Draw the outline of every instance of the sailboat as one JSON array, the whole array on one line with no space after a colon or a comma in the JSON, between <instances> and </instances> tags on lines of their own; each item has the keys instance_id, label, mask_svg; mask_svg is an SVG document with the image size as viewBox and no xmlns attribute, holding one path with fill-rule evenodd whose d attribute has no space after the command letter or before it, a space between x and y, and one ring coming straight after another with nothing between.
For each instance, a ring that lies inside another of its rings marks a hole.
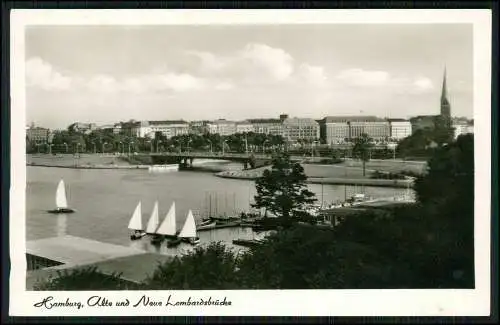
<instances>
[{"instance_id":1,"label":"sailboat","mask_svg":"<svg viewBox=\"0 0 500 325\"><path fill-rule=\"evenodd\" d=\"M50 210L47 212L52 213L71 213L75 212L75 210L68 207L68 206L65 187L64 181L65 180L61 179L58 185L56 192L56 209Z\"/></svg>"},{"instance_id":2,"label":"sailboat","mask_svg":"<svg viewBox=\"0 0 500 325\"><path fill-rule=\"evenodd\" d=\"M158 201L156 201L154 205L153 210L150 217L145 231L146 233L151 235L155 235L159 224L158 207Z\"/></svg>"},{"instance_id":3,"label":"sailboat","mask_svg":"<svg viewBox=\"0 0 500 325\"><path fill-rule=\"evenodd\" d=\"M193 245L197 245L200 241L199 237L197 237L195 220L191 210L189 210L188 214L182 229L178 236L180 238L184 241L185 241Z\"/></svg>"},{"instance_id":4,"label":"sailboat","mask_svg":"<svg viewBox=\"0 0 500 325\"><path fill-rule=\"evenodd\" d=\"M163 221L159 226L156 231L154 236L151 241L154 244L160 244L166 238L171 238L173 239L167 243L177 240L176 221L175 206L175 202L173 202L168 212Z\"/></svg>"},{"instance_id":5,"label":"sailboat","mask_svg":"<svg viewBox=\"0 0 500 325\"><path fill-rule=\"evenodd\" d=\"M130 235L131 240L134 240L142 238L146 234L144 231L142 224L142 214L141 203L140 200L136 207L130 220L128 226L129 229L134 230L134 233Z\"/></svg>"}]
</instances>

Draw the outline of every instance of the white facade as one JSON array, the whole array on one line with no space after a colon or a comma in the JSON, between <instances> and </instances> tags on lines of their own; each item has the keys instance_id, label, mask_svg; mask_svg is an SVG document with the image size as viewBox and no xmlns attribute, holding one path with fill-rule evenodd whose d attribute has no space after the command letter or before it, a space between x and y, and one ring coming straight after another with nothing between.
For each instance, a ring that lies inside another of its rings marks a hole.
<instances>
[{"instance_id":1,"label":"white facade","mask_svg":"<svg viewBox=\"0 0 500 325\"><path fill-rule=\"evenodd\" d=\"M330 145L342 143L344 142L346 138L349 138L349 124L346 122L333 122L329 123L325 123L325 142Z\"/></svg>"},{"instance_id":2,"label":"white facade","mask_svg":"<svg viewBox=\"0 0 500 325\"><path fill-rule=\"evenodd\" d=\"M282 135L285 140L292 141L304 140L306 139L312 142L318 140L320 137L320 131L319 124L314 119L306 118L287 118L283 121L282 130Z\"/></svg>"},{"instance_id":3,"label":"white facade","mask_svg":"<svg viewBox=\"0 0 500 325\"><path fill-rule=\"evenodd\" d=\"M207 129L209 133L214 134L218 134L222 136L225 136L235 134L237 131L237 126L236 122L224 120L218 120L207 123Z\"/></svg>"},{"instance_id":4,"label":"white facade","mask_svg":"<svg viewBox=\"0 0 500 325\"><path fill-rule=\"evenodd\" d=\"M236 133L245 133L254 132L254 127L250 122L246 121L242 122L240 122L236 123Z\"/></svg>"},{"instance_id":5,"label":"white facade","mask_svg":"<svg viewBox=\"0 0 500 325\"><path fill-rule=\"evenodd\" d=\"M154 138L156 132L159 132L167 138L187 134L189 133L189 124L184 121L150 121L148 122L141 122L141 124L136 131L136 135L140 137L147 137Z\"/></svg>"},{"instance_id":6,"label":"white facade","mask_svg":"<svg viewBox=\"0 0 500 325\"><path fill-rule=\"evenodd\" d=\"M391 139L400 140L405 138L411 135L412 133L412 126L410 122L411 121L390 121L390 137Z\"/></svg>"},{"instance_id":7,"label":"white facade","mask_svg":"<svg viewBox=\"0 0 500 325\"><path fill-rule=\"evenodd\" d=\"M465 134L472 133L474 133L474 130L473 125L472 125L465 123L456 123L452 125L452 127L454 130L454 137L455 139L459 137L458 136Z\"/></svg>"}]
</instances>

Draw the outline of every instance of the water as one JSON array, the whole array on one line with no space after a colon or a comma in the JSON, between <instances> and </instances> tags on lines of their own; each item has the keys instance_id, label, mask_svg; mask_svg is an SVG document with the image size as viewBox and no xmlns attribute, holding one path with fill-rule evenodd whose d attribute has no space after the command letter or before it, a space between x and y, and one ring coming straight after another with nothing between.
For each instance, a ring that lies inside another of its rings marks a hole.
<instances>
[{"instance_id":1,"label":"water","mask_svg":"<svg viewBox=\"0 0 500 325\"><path fill-rule=\"evenodd\" d=\"M164 243L159 250L150 244L149 238L145 237L141 240L133 241L129 239L130 231L127 227L130 218L139 200L142 201L143 224L147 223L155 201L158 200L160 220L164 218L174 200L176 205L177 226L180 230L190 208L198 221L210 213L233 215L242 211L248 211L255 194L254 181L225 179L216 177L210 173L192 172L150 173L146 170L103 170L33 167L27 166L26 223L27 241L31 240L68 235L76 236L109 243L138 248L153 252L168 253L176 253L185 248L182 244L179 248L167 248ZM202 245L215 241L223 241L234 248L230 241L237 238L250 239L263 236L254 232L249 228L228 228L217 230L198 232ZM45 211L55 208L55 193L58 181L62 178L65 182L69 206L78 212L71 214L52 215ZM323 194L324 201L329 202L344 199L345 186L323 185L310 184L309 189L316 193L319 200ZM365 187L365 194L377 197L396 195L401 189Z\"/></svg>"}]
</instances>

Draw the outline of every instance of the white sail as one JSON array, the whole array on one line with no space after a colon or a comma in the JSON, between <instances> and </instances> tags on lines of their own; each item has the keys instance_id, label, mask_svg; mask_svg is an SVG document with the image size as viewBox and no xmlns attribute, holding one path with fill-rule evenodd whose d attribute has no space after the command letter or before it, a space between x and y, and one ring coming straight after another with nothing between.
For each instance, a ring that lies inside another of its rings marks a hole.
<instances>
[{"instance_id":1,"label":"white sail","mask_svg":"<svg viewBox=\"0 0 500 325\"><path fill-rule=\"evenodd\" d=\"M66 196L65 185L63 179L61 179L58 185L56 193L56 207L60 209L64 208L68 208L67 200Z\"/></svg>"},{"instance_id":2,"label":"white sail","mask_svg":"<svg viewBox=\"0 0 500 325\"><path fill-rule=\"evenodd\" d=\"M165 218L157 230L156 233L162 235L168 235L172 236L176 235L176 221L175 206L175 202L173 202Z\"/></svg>"},{"instance_id":3,"label":"white sail","mask_svg":"<svg viewBox=\"0 0 500 325\"><path fill-rule=\"evenodd\" d=\"M142 221L142 214L141 203L140 201L137 205L131 218L128 225L128 228L132 230L143 230Z\"/></svg>"},{"instance_id":4,"label":"white sail","mask_svg":"<svg viewBox=\"0 0 500 325\"><path fill-rule=\"evenodd\" d=\"M155 234L158 227L159 222L158 209L158 201L156 201L150 218L147 225L146 232L146 233Z\"/></svg>"},{"instance_id":5,"label":"white sail","mask_svg":"<svg viewBox=\"0 0 500 325\"><path fill-rule=\"evenodd\" d=\"M190 209L189 211L186 220L181 231L179 235L179 237L184 238L192 238L197 237L196 230L196 226L193 214L192 213Z\"/></svg>"}]
</instances>

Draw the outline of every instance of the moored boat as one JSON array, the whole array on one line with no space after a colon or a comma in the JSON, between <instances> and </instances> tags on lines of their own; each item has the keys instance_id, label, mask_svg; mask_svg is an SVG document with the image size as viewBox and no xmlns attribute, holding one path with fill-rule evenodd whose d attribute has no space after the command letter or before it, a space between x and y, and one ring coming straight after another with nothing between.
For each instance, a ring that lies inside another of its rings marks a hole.
<instances>
[{"instance_id":1,"label":"moored boat","mask_svg":"<svg viewBox=\"0 0 500 325\"><path fill-rule=\"evenodd\" d=\"M199 237L197 235L196 228L196 224L191 210L189 210L187 217L181 231L178 236L182 241L189 243L192 245L197 245L200 241Z\"/></svg>"},{"instance_id":2,"label":"moored boat","mask_svg":"<svg viewBox=\"0 0 500 325\"><path fill-rule=\"evenodd\" d=\"M128 224L128 229L135 231L131 234L130 239L132 240L136 240L142 238L146 234L144 231L142 224L142 215L141 202L139 201Z\"/></svg>"},{"instance_id":3,"label":"moored boat","mask_svg":"<svg viewBox=\"0 0 500 325\"><path fill-rule=\"evenodd\" d=\"M62 178L59 182L56 192L56 208L47 212L56 214L60 213L71 213L75 212L75 210L68 207L66 192L64 180Z\"/></svg>"},{"instance_id":4,"label":"moored boat","mask_svg":"<svg viewBox=\"0 0 500 325\"><path fill-rule=\"evenodd\" d=\"M153 236L152 241L152 243L156 243L158 239L158 236L156 235L156 231L158 228L159 223L158 208L158 201L155 201L155 203L150 217L145 231L148 234Z\"/></svg>"},{"instance_id":5,"label":"moored boat","mask_svg":"<svg viewBox=\"0 0 500 325\"><path fill-rule=\"evenodd\" d=\"M170 240L166 243L168 247L176 246L175 243L177 240L176 219L176 215L175 210L176 209L175 202L173 202L168 212L163 221L159 226L155 233L155 235L152 240L152 243L161 244L165 238Z\"/></svg>"}]
</instances>

